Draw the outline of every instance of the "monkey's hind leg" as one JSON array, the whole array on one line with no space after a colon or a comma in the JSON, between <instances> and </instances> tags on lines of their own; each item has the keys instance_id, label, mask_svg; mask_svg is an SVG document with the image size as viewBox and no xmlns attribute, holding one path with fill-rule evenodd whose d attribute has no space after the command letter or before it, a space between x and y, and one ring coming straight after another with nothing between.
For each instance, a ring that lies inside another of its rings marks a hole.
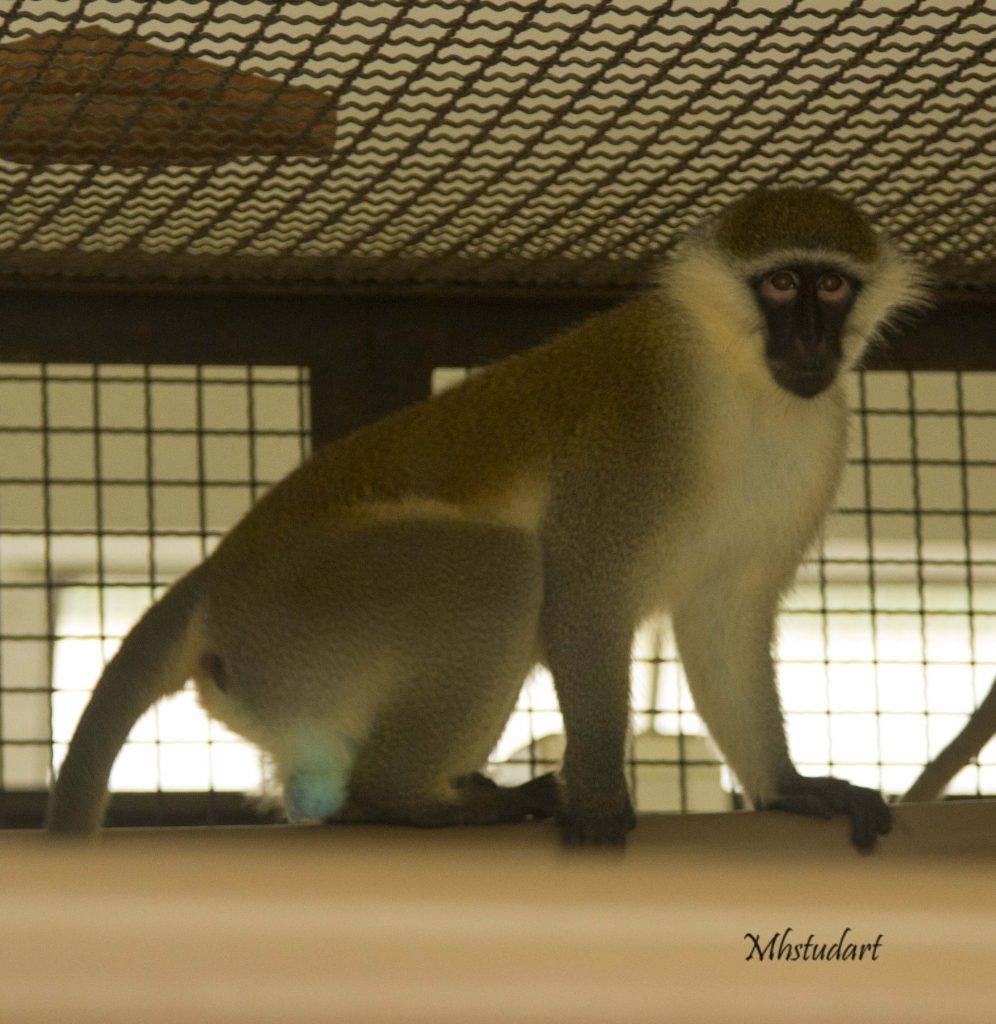
<instances>
[{"instance_id":1,"label":"monkey's hind leg","mask_svg":"<svg viewBox=\"0 0 996 1024\"><path fill-rule=\"evenodd\" d=\"M344 820L378 821L428 826L508 822L555 813L557 796L554 780L537 781L515 788L499 787L479 774L507 721L524 680L537 659L538 620L542 596L542 564L538 540L526 531L476 522L454 521L429 524L394 524L400 542L383 575L391 581L395 622L405 624L397 634L394 663L397 671L388 699L380 701L354 765ZM419 557L401 557L414 543Z\"/></svg>"},{"instance_id":2,"label":"monkey's hind leg","mask_svg":"<svg viewBox=\"0 0 996 1024\"><path fill-rule=\"evenodd\" d=\"M507 790L474 778L500 736L526 675L535 662L543 578L539 542L530 531L460 518L406 518L401 509L397 519L374 520L330 535L305 528L284 534L281 545L256 560L230 566L227 587L212 596L207 641L224 671L224 687L201 680L203 701L215 715L258 744L274 758L291 820L332 818L431 825L508 821L554 813L556 793L549 780Z\"/></svg>"},{"instance_id":3,"label":"monkey's hind leg","mask_svg":"<svg viewBox=\"0 0 996 1024\"><path fill-rule=\"evenodd\" d=\"M358 756L350 782L350 798L341 820L392 823L428 827L462 824L494 824L555 815L558 808L558 785L551 775L514 787L502 787L480 772L503 729L530 665L532 645L509 617L492 616L486 629L464 634L447 649L449 664L433 666L437 670L399 687L395 700L383 706Z\"/></svg>"}]
</instances>

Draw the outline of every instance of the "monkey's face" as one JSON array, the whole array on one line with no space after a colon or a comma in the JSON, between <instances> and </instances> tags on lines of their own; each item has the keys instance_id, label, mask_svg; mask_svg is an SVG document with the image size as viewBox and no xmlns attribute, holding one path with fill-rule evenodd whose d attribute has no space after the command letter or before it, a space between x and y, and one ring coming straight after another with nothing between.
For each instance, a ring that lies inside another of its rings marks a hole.
<instances>
[{"instance_id":1,"label":"monkey's face","mask_svg":"<svg viewBox=\"0 0 996 1024\"><path fill-rule=\"evenodd\" d=\"M858 213L827 199L836 211L826 209L822 200L810 210L811 190L775 190L776 208L761 216L770 195L762 191L755 199L745 198L736 217L725 216L690 234L674 251L660 282L677 309L688 317L695 348L709 348L711 357L743 383L776 389L792 399L811 400L829 391L844 371L855 368L867 346L878 339L882 328L902 310L922 305L927 295L923 273L885 240L874 237Z\"/></svg>"},{"instance_id":2,"label":"monkey's face","mask_svg":"<svg viewBox=\"0 0 996 1024\"><path fill-rule=\"evenodd\" d=\"M795 262L760 273L750 279L750 283L763 317L765 330L765 358L770 373L780 387L802 398L812 398L826 390L838 375L843 359L843 340L847 320L862 284L855 276L832 264Z\"/></svg>"}]
</instances>

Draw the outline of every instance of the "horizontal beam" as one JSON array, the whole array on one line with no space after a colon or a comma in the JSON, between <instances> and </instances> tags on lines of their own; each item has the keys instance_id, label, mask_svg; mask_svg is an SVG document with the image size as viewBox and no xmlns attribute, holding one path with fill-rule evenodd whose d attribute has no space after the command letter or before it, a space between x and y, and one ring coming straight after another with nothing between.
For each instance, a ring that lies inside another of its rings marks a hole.
<instances>
[{"instance_id":1,"label":"horizontal beam","mask_svg":"<svg viewBox=\"0 0 996 1024\"><path fill-rule=\"evenodd\" d=\"M423 842L422 836L430 836L429 843L442 848L471 842L490 847L492 840L515 847L536 846L555 849L559 843L557 828L549 821L507 826L463 826L427 831L413 827L336 825L328 829L282 824L279 829L254 827L280 824L279 813L258 811L241 793L113 793L104 826L108 833L126 840L132 829L167 826L177 835L192 827L219 826L218 834L238 834L244 838L285 834L318 839L323 834L336 835L342 843L393 834L401 842ZM855 859L847 819L839 816L830 821L772 811L756 812L733 811L706 813L646 813L638 815L638 826L628 840L631 848L670 850L704 848L736 852L748 849L773 853L822 855L844 860ZM875 856L934 855L959 856L996 853L996 801L973 798L949 798L941 801L892 805L896 827L877 843ZM39 829L48 795L43 792L0 792L1 822L6 829ZM6 833L0 828L0 843Z\"/></svg>"},{"instance_id":2,"label":"horizontal beam","mask_svg":"<svg viewBox=\"0 0 996 1024\"><path fill-rule=\"evenodd\" d=\"M150 1024L209 1018L219 1024L251 1020L465 1022L535 1021L724 1022L759 1024L795 1019L901 1020L910 1024L988 1020L992 1014L992 953L996 939L991 859L995 807L908 806L896 809L896 827L872 857L859 857L847 843L846 822L805 819L777 813L643 817L631 838L629 855L557 856L557 831L548 823L432 830L368 827L118 833L97 844L57 843L24 833L0 835L0 917L5 931L0 976L4 1021L56 1020L84 1024L137 1020Z\"/></svg>"},{"instance_id":3,"label":"horizontal beam","mask_svg":"<svg viewBox=\"0 0 996 1024\"><path fill-rule=\"evenodd\" d=\"M87 289L64 290L8 287L0 291L0 360L42 362L256 363L355 366L356 359L374 351L382 368L481 364L529 348L567 327L626 298L624 293L581 295L503 292L468 296L410 296L302 293L140 292ZM866 361L868 369L996 370L996 299L950 296L894 334L889 345L875 350Z\"/></svg>"}]
</instances>

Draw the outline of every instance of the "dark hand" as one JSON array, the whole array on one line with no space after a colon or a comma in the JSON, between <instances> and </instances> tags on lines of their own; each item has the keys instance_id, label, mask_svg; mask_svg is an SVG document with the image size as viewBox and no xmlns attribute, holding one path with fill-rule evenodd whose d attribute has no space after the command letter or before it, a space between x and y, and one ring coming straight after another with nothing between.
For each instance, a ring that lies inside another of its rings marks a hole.
<instances>
[{"instance_id":1,"label":"dark hand","mask_svg":"<svg viewBox=\"0 0 996 1024\"><path fill-rule=\"evenodd\" d=\"M837 814L845 814L850 817L852 825L851 840L860 851L871 851L878 836L888 833L891 828L891 812L880 794L876 791L831 777L814 778L796 775L780 786L780 794L762 806L766 809L772 809L824 818L830 818Z\"/></svg>"},{"instance_id":2,"label":"dark hand","mask_svg":"<svg viewBox=\"0 0 996 1024\"><path fill-rule=\"evenodd\" d=\"M566 805L556 817L561 826L564 844L573 847L582 846L621 847L625 845L627 833L636 826L636 818L628 795L611 808L573 808Z\"/></svg>"}]
</instances>

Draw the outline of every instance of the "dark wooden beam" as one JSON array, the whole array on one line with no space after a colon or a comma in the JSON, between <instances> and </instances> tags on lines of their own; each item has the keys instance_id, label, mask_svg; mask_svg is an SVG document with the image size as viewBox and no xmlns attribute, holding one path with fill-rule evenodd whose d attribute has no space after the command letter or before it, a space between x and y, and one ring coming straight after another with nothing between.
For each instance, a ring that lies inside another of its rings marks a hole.
<instances>
[{"instance_id":1,"label":"dark wooden beam","mask_svg":"<svg viewBox=\"0 0 996 1024\"><path fill-rule=\"evenodd\" d=\"M865 360L865 368L873 370L907 370L972 371L996 370L996 297L947 296L942 298L934 308L910 317L905 325L898 326L889 333L883 345L872 348Z\"/></svg>"},{"instance_id":2,"label":"dark wooden beam","mask_svg":"<svg viewBox=\"0 0 996 1024\"><path fill-rule=\"evenodd\" d=\"M545 297L542 293L504 292L497 295L409 296L201 291L139 292L89 289L63 290L6 287L0 290L0 361L194 362L304 364L333 360L347 369L361 351L385 351L375 368L390 374L400 367L481 364L527 348L627 296L602 293ZM890 345L869 358L869 368L996 369L996 299L950 296L894 333Z\"/></svg>"},{"instance_id":3,"label":"dark wooden beam","mask_svg":"<svg viewBox=\"0 0 996 1024\"><path fill-rule=\"evenodd\" d=\"M294 364L310 367L315 441L328 441L427 394L433 367L483 365L529 348L627 296L618 294L514 293L414 296L369 294L269 293L208 290L139 292L90 288L0 288L0 362ZM866 359L866 368L877 370L996 370L996 299L946 296L936 307L893 332L889 343L875 348Z\"/></svg>"}]
</instances>

